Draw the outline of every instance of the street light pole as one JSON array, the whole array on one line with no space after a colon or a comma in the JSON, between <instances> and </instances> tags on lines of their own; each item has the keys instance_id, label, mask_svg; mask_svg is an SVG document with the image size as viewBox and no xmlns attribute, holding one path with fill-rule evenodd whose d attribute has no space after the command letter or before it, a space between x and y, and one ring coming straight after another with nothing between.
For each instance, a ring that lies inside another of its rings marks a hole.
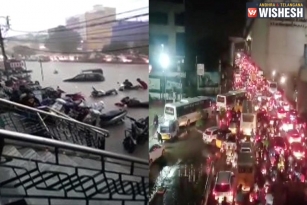
<instances>
[{"instance_id":1,"label":"street light pole","mask_svg":"<svg viewBox=\"0 0 307 205\"><path fill-rule=\"evenodd\" d=\"M166 74L165 70L169 67L170 59L169 61L169 56L165 53L164 49L164 45L162 43L161 46L161 53L159 61L162 68L162 69L164 76L164 100L166 104Z\"/></svg>"},{"instance_id":2,"label":"street light pole","mask_svg":"<svg viewBox=\"0 0 307 205\"><path fill-rule=\"evenodd\" d=\"M164 103L165 105L167 101L166 98L166 89L167 91L166 86L166 81L167 83L166 78L165 67L163 67L164 81L164 95L163 93L164 99ZM163 54L164 52L164 44L161 44L161 50Z\"/></svg>"}]
</instances>

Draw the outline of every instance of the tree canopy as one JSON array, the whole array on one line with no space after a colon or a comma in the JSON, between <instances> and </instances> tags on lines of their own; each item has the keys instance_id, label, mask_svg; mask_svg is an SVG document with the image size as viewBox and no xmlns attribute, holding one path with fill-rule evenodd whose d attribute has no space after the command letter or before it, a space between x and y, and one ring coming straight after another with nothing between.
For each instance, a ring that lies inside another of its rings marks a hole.
<instances>
[{"instance_id":1,"label":"tree canopy","mask_svg":"<svg viewBox=\"0 0 307 205\"><path fill-rule=\"evenodd\" d=\"M81 36L76 32L63 26L59 26L57 27L49 30L48 33L48 37L45 41L45 47L54 52L59 52L64 53L75 52L80 45L81 43Z\"/></svg>"},{"instance_id":2,"label":"tree canopy","mask_svg":"<svg viewBox=\"0 0 307 205\"><path fill-rule=\"evenodd\" d=\"M14 54L16 55L29 56L34 55L37 53L34 50L27 46L17 45L19 46L14 46L13 49Z\"/></svg>"}]
</instances>

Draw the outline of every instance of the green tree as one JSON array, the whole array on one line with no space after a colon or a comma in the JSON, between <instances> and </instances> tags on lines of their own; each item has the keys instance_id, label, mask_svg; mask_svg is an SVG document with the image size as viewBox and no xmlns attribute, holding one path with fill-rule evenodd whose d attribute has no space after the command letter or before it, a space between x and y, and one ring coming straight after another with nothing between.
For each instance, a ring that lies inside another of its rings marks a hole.
<instances>
[{"instance_id":1,"label":"green tree","mask_svg":"<svg viewBox=\"0 0 307 205\"><path fill-rule=\"evenodd\" d=\"M13 49L14 54L16 55L29 56L34 55L37 53L34 50L27 46L14 46Z\"/></svg>"},{"instance_id":2,"label":"green tree","mask_svg":"<svg viewBox=\"0 0 307 205\"><path fill-rule=\"evenodd\" d=\"M51 51L63 53L75 52L80 45L81 43L81 36L76 32L70 29L68 29L64 26L59 26L57 27L49 30L48 33L48 37L45 41L45 47L49 49Z\"/></svg>"}]
</instances>

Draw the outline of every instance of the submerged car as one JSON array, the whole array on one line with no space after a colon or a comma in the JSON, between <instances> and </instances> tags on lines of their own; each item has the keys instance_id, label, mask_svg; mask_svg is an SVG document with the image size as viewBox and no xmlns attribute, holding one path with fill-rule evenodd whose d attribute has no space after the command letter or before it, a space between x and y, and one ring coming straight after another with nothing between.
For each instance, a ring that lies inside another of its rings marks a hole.
<instances>
[{"instance_id":1,"label":"submerged car","mask_svg":"<svg viewBox=\"0 0 307 205\"><path fill-rule=\"evenodd\" d=\"M79 74L74 77L69 79L65 79L64 82L101 82L105 80L102 69L91 69L87 70L84 70Z\"/></svg>"}]
</instances>

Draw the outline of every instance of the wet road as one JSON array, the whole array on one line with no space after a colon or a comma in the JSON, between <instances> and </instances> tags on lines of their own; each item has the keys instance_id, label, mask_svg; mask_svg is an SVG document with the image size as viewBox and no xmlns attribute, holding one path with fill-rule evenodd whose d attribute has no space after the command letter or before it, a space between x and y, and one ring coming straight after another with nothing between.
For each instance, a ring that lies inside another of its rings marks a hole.
<instances>
[{"instance_id":1,"label":"wet road","mask_svg":"<svg viewBox=\"0 0 307 205\"><path fill-rule=\"evenodd\" d=\"M197 131L192 127L190 133L178 141L173 143L165 143L166 162L166 166L163 167L156 180L156 187L166 189L164 196L156 195L155 199L156 201L152 202L153 205L160 204L170 204L177 205L194 203L198 200L202 200L203 192L206 180L206 157L212 154L214 150L209 146L204 144L202 138L202 134ZM211 118L206 124L205 128L217 125L216 124L215 118ZM150 170L156 169L158 165L153 165ZM187 177L184 175L192 176L192 178Z\"/></svg>"},{"instance_id":2,"label":"wet road","mask_svg":"<svg viewBox=\"0 0 307 205\"><path fill-rule=\"evenodd\" d=\"M86 97L89 102L101 101L99 100L91 99L90 94L93 86L98 89L107 90L118 87L117 82L122 82L126 79L129 79L132 83L136 82L136 78L140 78L147 82L148 82L148 65L131 65L115 64L73 63L51 62L43 63L43 72L44 80L42 80L41 69L38 62L26 62L28 70L33 70L32 77L33 81L37 80L40 81L42 86L51 86L55 87L58 86L68 93L82 92ZM130 126L130 122L128 120L125 124L107 128L110 132L110 138L107 139L106 144L106 150L127 155L127 153L123 148L122 143L124 136L124 132L125 128ZM63 82L64 79L71 78L78 74L83 70L88 69L93 69L96 68L102 68L106 79L104 82L87 82L73 83ZM144 101L148 101L148 91L128 91L127 93L119 92L119 95L107 97L102 99L106 106L105 111L109 111L113 109L119 109L113 104L126 96L135 97ZM140 145L132 155L139 158L148 159L148 145ZM142 118L148 116L148 109L129 109L128 115L135 118ZM56 68L58 70L58 74L52 74Z\"/></svg>"}]
</instances>

